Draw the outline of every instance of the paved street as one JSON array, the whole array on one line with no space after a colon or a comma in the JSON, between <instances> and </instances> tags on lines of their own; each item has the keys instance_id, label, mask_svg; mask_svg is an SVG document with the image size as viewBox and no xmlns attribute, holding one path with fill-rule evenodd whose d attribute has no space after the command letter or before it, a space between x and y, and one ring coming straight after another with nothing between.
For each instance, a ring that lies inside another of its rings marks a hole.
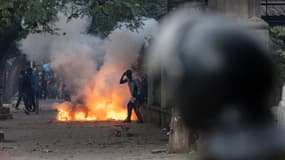
<instances>
[{"instance_id":1,"label":"paved street","mask_svg":"<svg viewBox=\"0 0 285 160\"><path fill-rule=\"evenodd\" d=\"M54 101L49 100L45 101L41 101L41 108L39 116L32 114L28 116L21 111L17 111L12 108L11 110L15 119L4 121L0 121L0 131L5 132L5 141L0 143L0 160L37 160L41 159L58 160L109 160L122 160L131 159L135 160L170 159L185 159L183 155L170 154L164 153L152 153L153 150L158 149L165 149L167 145L167 136L162 130L153 124L138 124L134 123L130 124L124 124L120 122L95 122L81 123L77 122L71 123L64 123L55 121L56 111L51 107Z\"/></svg>"}]
</instances>

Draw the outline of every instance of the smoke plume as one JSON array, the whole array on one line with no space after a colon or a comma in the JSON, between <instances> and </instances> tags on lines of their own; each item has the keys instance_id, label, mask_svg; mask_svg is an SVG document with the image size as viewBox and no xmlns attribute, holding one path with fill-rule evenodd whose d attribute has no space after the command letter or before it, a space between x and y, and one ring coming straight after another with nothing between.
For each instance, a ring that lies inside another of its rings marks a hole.
<instances>
[{"instance_id":1,"label":"smoke plume","mask_svg":"<svg viewBox=\"0 0 285 160\"><path fill-rule=\"evenodd\" d=\"M157 27L157 21L148 18L144 23L145 25L136 32L132 32L125 28L115 29L106 39L102 39L87 33L90 23L90 19L86 17L82 19L75 19L68 23L66 21L66 17L60 14L59 19L55 26L60 29L60 35L38 34L31 34L25 39L19 42L19 48L28 58L30 60L42 63L50 63L52 70L62 77L69 88L72 88L77 96L89 97L93 99L97 97L112 95L115 90L119 93L127 90L124 86L119 86L119 79L123 72L136 62L139 53L144 42L144 37L155 34ZM126 102L129 95L124 94L122 92L122 104Z\"/></svg>"}]
</instances>

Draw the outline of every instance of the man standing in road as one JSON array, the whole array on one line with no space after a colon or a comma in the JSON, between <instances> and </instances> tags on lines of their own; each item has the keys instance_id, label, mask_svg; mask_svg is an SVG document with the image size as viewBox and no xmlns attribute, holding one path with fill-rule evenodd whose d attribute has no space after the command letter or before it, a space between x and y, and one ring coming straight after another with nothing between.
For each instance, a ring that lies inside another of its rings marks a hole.
<instances>
[{"instance_id":1,"label":"man standing in road","mask_svg":"<svg viewBox=\"0 0 285 160\"><path fill-rule=\"evenodd\" d=\"M131 98L127 105L128 109L128 115L124 122L128 123L132 121L131 120L132 109L134 109L135 112L138 119L137 123L143 123L143 120L141 114L139 110L139 97L141 93L141 88L140 83L138 79L134 79L131 70L126 70L128 71L124 72L120 80L120 84L128 83L129 89L132 97Z\"/></svg>"}]
</instances>

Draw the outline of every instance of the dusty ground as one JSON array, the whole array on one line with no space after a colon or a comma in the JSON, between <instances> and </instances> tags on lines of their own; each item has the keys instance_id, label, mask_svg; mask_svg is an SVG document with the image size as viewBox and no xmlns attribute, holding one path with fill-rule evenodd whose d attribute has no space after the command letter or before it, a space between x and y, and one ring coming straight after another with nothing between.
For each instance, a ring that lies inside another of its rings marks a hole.
<instances>
[{"instance_id":1,"label":"dusty ground","mask_svg":"<svg viewBox=\"0 0 285 160\"><path fill-rule=\"evenodd\" d=\"M49 100L47 101L41 102L41 110L39 115L26 115L21 111L16 111L11 108L14 118L14 120L0 121L0 131L5 132L5 142L0 143L0 160L78 160L146 160L163 159L167 160L174 159L182 160L186 159L185 155L181 155L162 153L153 154L151 150L158 149L165 149L167 144L167 137L160 128L152 124L138 124L134 123L130 124L125 124L118 122L104 122L82 123L60 123L55 121L56 112L50 107L53 102Z\"/></svg>"}]
</instances>

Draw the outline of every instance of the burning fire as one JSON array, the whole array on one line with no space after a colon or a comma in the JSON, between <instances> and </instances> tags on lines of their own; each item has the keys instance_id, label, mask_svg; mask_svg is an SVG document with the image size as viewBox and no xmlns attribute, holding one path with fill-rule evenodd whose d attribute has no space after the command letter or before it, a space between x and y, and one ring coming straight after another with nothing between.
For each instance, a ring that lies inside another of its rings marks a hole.
<instances>
[{"instance_id":1,"label":"burning fire","mask_svg":"<svg viewBox=\"0 0 285 160\"><path fill-rule=\"evenodd\" d=\"M82 106L78 104L73 104L70 102L65 102L63 103L58 105L57 108L58 113L57 114L57 120L60 121L93 121L114 120L123 120L126 118L127 114L126 108L114 105L110 103L110 104L105 103L99 104L94 103L92 106L95 108L91 109L88 109L89 107ZM131 119L135 119L134 115Z\"/></svg>"},{"instance_id":2,"label":"burning fire","mask_svg":"<svg viewBox=\"0 0 285 160\"><path fill-rule=\"evenodd\" d=\"M96 76L95 80L90 84L86 86L81 97L84 97L83 102L66 102L56 105L57 111L57 121L95 121L118 120L124 120L127 116L127 103L130 98L129 89L128 91L127 85L121 85L118 83L119 75L112 72L108 71L109 72L99 72ZM132 120L136 119L134 112L132 115Z\"/></svg>"}]
</instances>

